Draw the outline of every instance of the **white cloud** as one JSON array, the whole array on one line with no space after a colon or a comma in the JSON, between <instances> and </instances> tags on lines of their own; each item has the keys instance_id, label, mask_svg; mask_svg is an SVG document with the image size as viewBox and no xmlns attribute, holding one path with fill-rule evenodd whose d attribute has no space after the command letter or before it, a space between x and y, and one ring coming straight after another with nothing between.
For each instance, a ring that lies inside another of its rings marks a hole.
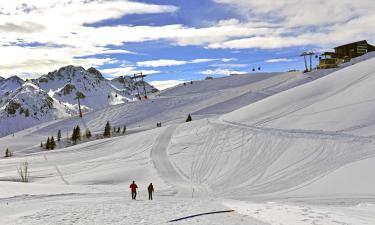
<instances>
[{"instance_id":1,"label":"white cloud","mask_svg":"<svg viewBox=\"0 0 375 225\"><path fill-rule=\"evenodd\" d=\"M192 64L197 63L202 63L215 61L218 59L195 59L193 60L192 60L188 63L194 63Z\"/></svg>"},{"instance_id":2,"label":"white cloud","mask_svg":"<svg viewBox=\"0 0 375 225\"><path fill-rule=\"evenodd\" d=\"M236 61L239 59L233 58L224 58L220 60L224 61L222 62L227 62Z\"/></svg>"},{"instance_id":3,"label":"white cloud","mask_svg":"<svg viewBox=\"0 0 375 225\"><path fill-rule=\"evenodd\" d=\"M151 81L150 84L157 88L157 89L162 90L176 86L182 83L184 83L184 81L182 80L164 80L162 81Z\"/></svg>"},{"instance_id":4,"label":"white cloud","mask_svg":"<svg viewBox=\"0 0 375 225\"><path fill-rule=\"evenodd\" d=\"M227 61L229 59L213 59L204 58L200 59L195 59L187 61L185 60L164 59L146 61L138 62L137 61L137 66L144 67L157 67L176 66L190 64L194 64L203 63L221 60L223 61Z\"/></svg>"},{"instance_id":5,"label":"white cloud","mask_svg":"<svg viewBox=\"0 0 375 225\"><path fill-rule=\"evenodd\" d=\"M160 71L154 70L139 70L135 67L129 66L128 67L124 67L105 69L101 69L100 72L104 74L107 77L111 78L121 76L132 76L133 74L141 72L146 75L151 75L160 73Z\"/></svg>"},{"instance_id":6,"label":"white cloud","mask_svg":"<svg viewBox=\"0 0 375 225\"><path fill-rule=\"evenodd\" d=\"M41 74L63 65L69 64L95 66L106 64L114 59L105 59L97 58L97 54L137 54L123 49L112 49L105 46L112 45L120 46L124 43L124 39L132 30L132 26L112 26L90 27L86 24L112 19L116 19L131 14L168 13L174 13L178 8L174 6L149 4L124 0L113 0L109 1L97 0L14 0L10 1L0 0L0 48L1 52L0 59L0 74L6 76L26 74L26 73ZM130 37L128 41L144 41L153 35L146 30L147 35L141 39L136 40L136 34ZM19 47L19 45L26 46L31 45L35 47ZM89 58L84 60L80 57ZM143 29L139 27L135 29Z\"/></svg>"},{"instance_id":7,"label":"white cloud","mask_svg":"<svg viewBox=\"0 0 375 225\"><path fill-rule=\"evenodd\" d=\"M330 25L339 23L342 24L356 17L366 17L371 16L375 7L373 0L360 0L355 2L355 5L352 0L289 0L285 1L275 0L267 0L263 1L255 0L213 0L216 2L228 5L231 7L238 13L249 20L256 20L262 17L262 21L269 21L276 22L276 24L281 24L285 27L297 27Z\"/></svg>"},{"instance_id":8,"label":"white cloud","mask_svg":"<svg viewBox=\"0 0 375 225\"><path fill-rule=\"evenodd\" d=\"M373 0L364 0L356 1L354 5L353 0L290 0L286 1L272 0L263 1L253 0L214 0L215 2L224 4L231 8L247 22L237 25L248 26L247 23L253 21L263 21L274 28L270 30L245 37L233 38L222 41L212 42L208 44L208 48L225 48L232 49L255 48L271 49L297 46L312 45L325 48L340 44L366 39L371 42L375 41L375 31L372 27L375 20L375 5Z\"/></svg>"},{"instance_id":9,"label":"white cloud","mask_svg":"<svg viewBox=\"0 0 375 225\"><path fill-rule=\"evenodd\" d=\"M111 64L116 63L116 59L105 57L107 58L100 58L90 57L80 58L86 55L92 55L103 50L102 48L97 48L84 50L80 49L70 48L34 47L6 46L0 46L1 57L0 73L6 77L13 75L18 75L25 78L34 73L33 77L46 73L54 69L58 69L60 67L68 65L79 65L84 67L99 66L106 64Z\"/></svg>"},{"instance_id":10,"label":"white cloud","mask_svg":"<svg viewBox=\"0 0 375 225\"><path fill-rule=\"evenodd\" d=\"M228 76L234 74L244 74L249 73L244 71L239 71L226 69L222 69L218 68L218 69L201 71L200 73L206 75L224 75Z\"/></svg>"},{"instance_id":11,"label":"white cloud","mask_svg":"<svg viewBox=\"0 0 375 225\"><path fill-rule=\"evenodd\" d=\"M285 58L277 58L273 59L269 59L264 62L268 63L272 63L287 62L291 62L296 61L295 59Z\"/></svg>"},{"instance_id":12,"label":"white cloud","mask_svg":"<svg viewBox=\"0 0 375 225\"><path fill-rule=\"evenodd\" d=\"M167 59L160 59L158 60L152 60L148 61L138 62L137 65L143 67L157 67L174 66L183 65L189 63L186 61L175 60Z\"/></svg>"}]
</instances>

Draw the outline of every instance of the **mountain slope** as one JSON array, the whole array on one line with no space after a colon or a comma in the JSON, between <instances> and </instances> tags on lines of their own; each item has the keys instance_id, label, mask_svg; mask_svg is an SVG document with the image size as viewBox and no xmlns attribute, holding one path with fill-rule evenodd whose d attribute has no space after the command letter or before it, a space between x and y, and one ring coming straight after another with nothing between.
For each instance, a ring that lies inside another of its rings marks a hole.
<instances>
[{"instance_id":1,"label":"mountain slope","mask_svg":"<svg viewBox=\"0 0 375 225\"><path fill-rule=\"evenodd\" d=\"M27 82L8 95L3 97L0 101L0 127L2 127L1 134L7 134L30 127L36 124L68 116L73 110L60 103L51 97L43 90L42 90L34 84L30 82Z\"/></svg>"},{"instance_id":2,"label":"mountain slope","mask_svg":"<svg viewBox=\"0 0 375 225\"><path fill-rule=\"evenodd\" d=\"M1 80L0 78L0 100L5 94L5 96L8 95L14 91L21 86L24 82L22 79L17 76L13 76L6 79L2 78Z\"/></svg>"},{"instance_id":3,"label":"mountain slope","mask_svg":"<svg viewBox=\"0 0 375 225\"><path fill-rule=\"evenodd\" d=\"M371 135L375 134L374 125L375 102L373 98L375 93L372 87L375 83L375 57L371 59L361 62L333 73L328 76L305 85L294 88L240 109L227 115L223 116L224 120L260 127L284 129L313 130L319 130L341 132L365 135Z\"/></svg>"},{"instance_id":4,"label":"mountain slope","mask_svg":"<svg viewBox=\"0 0 375 225\"><path fill-rule=\"evenodd\" d=\"M51 94L50 95L59 100L71 104L77 104L76 95L77 91L81 93L85 96L81 101L81 104L91 109L103 108L112 105L123 103L130 100L120 95L120 92L113 88L108 81L102 76L100 72L93 68L86 70L82 67L67 66L59 69L59 70L46 74L33 82L37 83L41 88Z\"/></svg>"},{"instance_id":5,"label":"mountain slope","mask_svg":"<svg viewBox=\"0 0 375 225\"><path fill-rule=\"evenodd\" d=\"M128 76L120 76L110 81L110 82L114 88L115 87L121 93L126 96L137 96L139 91L139 95L144 96L145 94L145 89L148 95L157 92L158 90L147 82L138 81L136 82ZM145 84L145 86L142 85Z\"/></svg>"},{"instance_id":6,"label":"mountain slope","mask_svg":"<svg viewBox=\"0 0 375 225\"><path fill-rule=\"evenodd\" d=\"M0 136L14 132L31 126L40 123L49 121L58 118L67 117L77 115L78 110L77 93L84 97L80 101L82 110L84 113L114 105L136 100L137 87L143 90L143 83L135 82L128 77L120 77L111 81L104 78L100 72L94 68L90 68L86 70L82 67L66 66L32 81L23 87L21 86L26 82L16 76L0 80L0 101L2 108L0 121L3 125L0 131ZM31 116L27 118L15 116L21 112L14 112L13 108L22 109L21 114L25 112L32 112ZM146 82L146 87L149 92L156 92L157 90ZM37 108L45 104L49 106L39 114ZM35 112L38 116L33 116ZM26 92L30 97L26 96Z\"/></svg>"}]
</instances>

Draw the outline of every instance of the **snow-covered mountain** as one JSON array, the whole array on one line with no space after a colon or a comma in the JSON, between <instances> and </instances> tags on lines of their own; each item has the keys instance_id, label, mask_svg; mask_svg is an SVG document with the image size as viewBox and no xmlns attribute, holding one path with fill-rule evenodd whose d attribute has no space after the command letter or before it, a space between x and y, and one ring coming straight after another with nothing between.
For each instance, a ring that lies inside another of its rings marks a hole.
<instances>
[{"instance_id":1,"label":"snow-covered mountain","mask_svg":"<svg viewBox=\"0 0 375 225\"><path fill-rule=\"evenodd\" d=\"M24 84L12 92L8 95L6 95L0 99L0 125L3 129L2 133L12 133L16 131L21 130L36 124L49 121L55 119L65 117L72 114L75 110L74 108L70 108L49 96L48 93L38 87L38 86L31 82L25 82Z\"/></svg>"},{"instance_id":2,"label":"snow-covered mountain","mask_svg":"<svg viewBox=\"0 0 375 225\"><path fill-rule=\"evenodd\" d=\"M137 96L139 93L142 97L143 96L145 95L145 91L146 89L147 94L157 92L158 90L153 86L146 82L144 84L141 80L136 82L128 76L121 76L111 80L111 84L119 91L124 95L128 95Z\"/></svg>"},{"instance_id":3,"label":"snow-covered mountain","mask_svg":"<svg viewBox=\"0 0 375 225\"><path fill-rule=\"evenodd\" d=\"M17 76L13 76L6 79L1 77L0 78L0 100L5 94L5 96L10 94L13 92L23 84L24 82L22 79Z\"/></svg>"},{"instance_id":4,"label":"snow-covered mountain","mask_svg":"<svg viewBox=\"0 0 375 225\"><path fill-rule=\"evenodd\" d=\"M32 81L37 84L51 96L63 102L71 104L77 104L76 96L77 92L82 93L84 97L81 101L81 105L85 106L92 110L97 109L104 108L111 105L121 104L122 103L135 100L136 91L138 86L139 90L143 89L143 83L135 82L129 77L120 77L113 80L108 80L104 78L100 72L94 68L90 68L86 70L82 67L66 66ZM156 92L157 90L146 82L147 92Z\"/></svg>"},{"instance_id":5,"label":"snow-covered mountain","mask_svg":"<svg viewBox=\"0 0 375 225\"><path fill-rule=\"evenodd\" d=\"M73 105L77 103L76 96L77 92L82 93L84 98L81 100L81 104L91 109L103 108L112 105L123 103L132 99L122 96L119 91L118 91L111 86L109 80L105 79L99 71L93 68L86 70L82 67L66 66L41 77L33 81L37 84L50 95L62 102L65 102Z\"/></svg>"},{"instance_id":6,"label":"snow-covered mountain","mask_svg":"<svg viewBox=\"0 0 375 225\"><path fill-rule=\"evenodd\" d=\"M137 86L139 90L143 90L143 83L136 82L128 77L120 77L113 80L106 80L99 71L94 68L90 68L86 70L82 67L66 66L35 79L27 82L16 76L5 79L0 79L0 124L2 128L0 132L1 135L12 133L21 129L24 129L36 124L56 119L78 114L78 103L76 97L78 92L83 98L80 99L81 107L84 113L98 109L127 102L136 100ZM148 92L158 91L146 82L146 87Z\"/></svg>"}]
</instances>

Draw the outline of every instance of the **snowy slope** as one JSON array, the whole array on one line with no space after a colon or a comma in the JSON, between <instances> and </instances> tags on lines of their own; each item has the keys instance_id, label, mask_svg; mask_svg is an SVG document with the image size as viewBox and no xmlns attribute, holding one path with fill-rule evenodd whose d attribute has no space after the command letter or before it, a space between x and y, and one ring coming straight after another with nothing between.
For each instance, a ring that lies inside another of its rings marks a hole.
<instances>
[{"instance_id":1,"label":"snowy slope","mask_svg":"<svg viewBox=\"0 0 375 225\"><path fill-rule=\"evenodd\" d=\"M375 83L375 57L368 60L340 70L314 82L289 90L238 110L223 117L224 120L247 124L252 126L283 129L314 130L335 131L369 136L375 134L373 127L375 123L373 115L375 111L375 105L373 97L375 93L372 87Z\"/></svg>"},{"instance_id":2,"label":"snowy slope","mask_svg":"<svg viewBox=\"0 0 375 225\"><path fill-rule=\"evenodd\" d=\"M24 82L22 79L16 76L13 76L6 79L2 78L0 78L0 100L4 95L8 95L14 91L21 86Z\"/></svg>"},{"instance_id":3,"label":"snowy slope","mask_svg":"<svg viewBox=\"0 0 375 225\"><path fill-rule=\"evenodd\" d=\"M84 120L75 117L47 125L42 128L37 130L31 127L31 134L27 132L22 134L33 139L45 139L46 135L50 135L60 129L69 131L78 124L82 127L87 125L93 132L101 132L106 122L110 121L113 126L121 126L125 125L131 128L144 127L154 127L158 121L164 124L171 123L178 121L184 121L189 113L199 117L210 115L218 115L229 112L279 92L316 79L324 75L324 73L313 76L307 74L295 73L278 73L266 74L262 74L240 75L206 81L198 81L193 83L176 87L160 93L160 97L156 97L148 101L137 101L113 106L84 114ZM10 147L20 151L25 147L25 143L11 143Z\"/></svg>"},{"instance_id":4,"label":"snowy slope","mask_svg":"<svg viewBox=\"0 0 375 225\"><path fill-rule=\"evenodd\" d=\"M259 75L254 77L243 75L214 80L215 84L204 81L183 85L167 90L154 99L117 105L85 114L83 119L72 118L40 124L10 136L0 138L0 146L7 146L16 153L14 157L0 160L0 212L5 212L5 216L0 217L0 224L167 224L169 220L190 215L218 210L235 209L236 213L205 215L180 221L179 224L255 224L296 225L333 224L367 225L375 223L375 181L373 177L375 153L373 136L367 135L375 130L370 126L356 133L340 131L327 124L317 128L306 123L304 119L309 114L300 114L301 119L292 120L287 117L299 109L305 113L304 109L311 106L320 107L326 111L327 100L333 107L342 102L357 105L356 114L350 116L346 106L333 110L335 116L326 114L318 119L324 120L326 116L341 122L338 126L372 122L369 115L372 109L361 103L368 100L364 93L371 93L373 58L325 76L328 71L318 71L316 75L293 73ZM96 140L52 151L41 151L38 144L47 137L56 133L57 129L61 129L64 137L76 124L101 133L107 119L115 126L129 125L128 135ZM12 182L17 179L16 165L26 160L30 163L30 185ZM133 179L139 184L139 200L130 201L128 186ZM156 189L154 202L146 201L146 187L152 181ZM193 122L184 122L188 113L193 113ZM271 116L276 119L263 123L257 123ZM164 124L161 129L154 126L160 121ZM352 119L348 123L346 117Z\"/></svg>"}]
</instances>

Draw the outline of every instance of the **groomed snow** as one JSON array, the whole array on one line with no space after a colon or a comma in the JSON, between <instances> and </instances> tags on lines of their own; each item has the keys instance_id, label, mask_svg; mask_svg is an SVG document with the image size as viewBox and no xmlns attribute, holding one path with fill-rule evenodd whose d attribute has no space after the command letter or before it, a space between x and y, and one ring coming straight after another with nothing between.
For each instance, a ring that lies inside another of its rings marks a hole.
<instances>
[{"instance_id":1,"label":"groomed snow","mask_svg":"<svg viewBox=\"0 0 375 225\"><path fill-rule=\"evenodd\" d=\"M372 125L349 130L347 128L371 123L374 110L370 101L374 77L374 57L326 75L329 71L320 71L309 74L291 73L275 74L242 75L191 83L166 90L151 100L114 106L84 115L84 119L73 118L45 123L0 139L0 146L9 147L15 154L12 158L0 158L0 224L174 224L167 221L195 214L232 209L236 212L200 216L180 221L175 224L311 225L318 224L330 225L335 224L368 225L375 223L375 180L373 175L375 155L374 141ZM128 134L121 136L85 142L74 146L48 151L40 151L40 141L62 129L63 137L75 126L88 127L94 133L101 133L107 120L116 126L128 125ZM30 184L16 182L18 178L16 167L27 159L30 166ZM129 185L134 179L139 187L139 199L135 201L130 200ZM154 201L147 201L146 187L151 182L155 185ZM188 113L193 114L193 122L184 122ZM156 129L156 123L162 121L163 126ZM325 123L309 124L320 120ZM339 123L330 124L331 119Z\"/></svg>"}]
</instances>

